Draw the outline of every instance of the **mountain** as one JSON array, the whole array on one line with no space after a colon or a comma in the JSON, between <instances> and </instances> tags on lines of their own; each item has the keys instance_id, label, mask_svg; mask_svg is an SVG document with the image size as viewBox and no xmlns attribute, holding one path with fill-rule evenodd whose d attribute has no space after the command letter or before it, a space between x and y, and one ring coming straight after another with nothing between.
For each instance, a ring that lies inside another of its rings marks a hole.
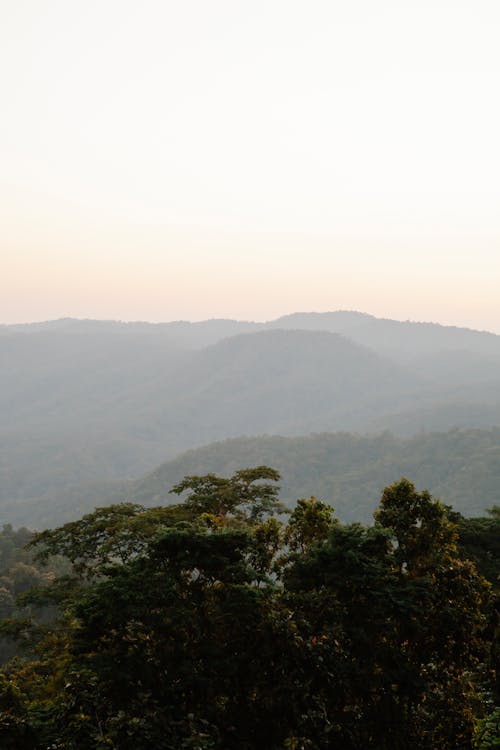
<instances>
[{"instance_id":1,"label":"mountain","mask_svg":"<svg viewBox=\"0 0 500 750\"><path fill-rule=\"evenodd\" d=\"M77 319L66 318L56 320L36 323L0 325L0 337L14 334L61 333L77 336L96 335L148 336L185 349L202 348L229 336L241 333L253 332L264 328L265 324L227 319L212 319L198 322L176 321L166 323L130 322L107 320Z\"/></svg>"},{"instance_id":2,"label":"mountain","mask_svg":"<svg viewBox=\"0 0 500 750\"><path fill-rule=\"evenodd\" d=\"M226 437L267 432L299 435L312 430L354 429L398 403L406 404L422 386L411 374L364 348L332 333L275 330L232 337L198 351L180 351L169 343L131 333L115 335L104 334L69 337L67 333L40 333L0 340L0 347L7 363L0 376L0 407L3 417L0 432L0 500L22 499L68 486L74 482L131 478L185 449Z\"/></svg>"},{"instance_id":3,"label":"mountain","mask_svg":"<svg viewBox=\"0 0 500 750\"><path fill-rule=\"evenodd\" d=\"M338 310L331 312L317 313L311 312L293 313L265 323L227 319L214 319L197 322L179 321L156 323L63 319L30 324L0 325L0 335L65 332L71 335L106 333L129 335L133 333L146 334L160 338L185 349L203 348L231 336L271 329L325 331L341 334L355 342L397 359L408 358L410 362L417 357L448 352L469 352L500 358L500 336L488 332L428 322L402 321L379 318L363 312Z\"/></svg>"},{"instance_id":4,"label":"mountain","mask_svg":"<svg viewBox=\"0 0 500 750\"><path fill-rule=\"evenodd\" d=\"M363 313L339 312L294 314L266 324L225 320L157 324L64 320L0 328L0 507L72 493L74 485L92 486L130 480L188 449L226 438L267 433L294 436L315 432L355 431L377 433L388 429L408 437L422 430L476 427L488 428L500 424L500 337L487 333L435 325L382 320Z\"/></svg>"},{"instance_id":5,"label":"mountain","mask_svg":"<svg viewBox=\"0 0 500 750\"><path fill-rule=\"evenodd\" d=\"M212 444L196 450L191 450L160 466L154 471L129 486L127 497L135 502L154 504L177 501L174 496L168 494L169 489L187 474L201 475L212 472L226 476L243 467L267 464L279 470L282 476L281 497L291 506L298 498L313 495L331 502L343 521L369 522L385 485L407 475L421 489L427 488L444 502L467 515L482 515L487 508L500 503L500 429L496 428L488 431L472 430L453 430L446 433L420 434L404 441L389 433L371 436L344 433L311 435L306 437L265 436L254 438L240 438Z\"/></svg>"},{"instance_id":6,"label":"mountain","mask_svg":"<svg viewBox=\"0 0 500 750\"><path fill-rule=\"evenodd\" d=\"M411 362L419 357L454 352L472 353L492 358L497 362L500 357L500 336L487 332L426 322L401 321L377 318L361 312L338 311L326 313L296 313L280 318L267 325L284 329L321 330L340 333L358 343L372 348L382 354L400 360Z\"/></svg>"},{"instance_id":7,"label":"mountain","mask_svg":"<svg viewBox=\"0 0 500 750\"><path fill-rule=\"evenodd\" d=\"M227 477L240 468L266 464L278 469L282 475L280 496L291 508L298 498L314 495L333 504L338 517L344 521L370 522L384 486L406 475L421 489L428 488L431 493L467 516L484 515L485 510L500 502L500 428L489 430L454 430L444 433L423 433L408 439L401 439L389 433L365 436L350 433L318 434L301 437L265 436L225 440L185 452L134 481L86 482L22 501L2 503L2 513L5 522L39 528L51 527L75 519L99 506L130 500L145 505L160 505L177 502L178 498L168 491L186 475L202 475L213 472Z\"/></svg>"},{"instance_id":8,"label":"mountain","mask_svg":"<svg viewBox=\"0 0 500 750\"><path fill-rule=\"evenodd\" d=\"M271 330L228 338L199 352L177 370L165 385L163 398L159 393L154 406L157 420L163 420L166 427L177 436L178 446L186 441L206 442L223 437L272 431L283 434L300 434L311 430L342 429L366 423L367 419L419 397L426 389L426 383L406 369L336 334L321 332ZM175 394L175 402L165 396L167 392ZM144 409L148 399L142 394Z\"/></svg>"}]
</instances>

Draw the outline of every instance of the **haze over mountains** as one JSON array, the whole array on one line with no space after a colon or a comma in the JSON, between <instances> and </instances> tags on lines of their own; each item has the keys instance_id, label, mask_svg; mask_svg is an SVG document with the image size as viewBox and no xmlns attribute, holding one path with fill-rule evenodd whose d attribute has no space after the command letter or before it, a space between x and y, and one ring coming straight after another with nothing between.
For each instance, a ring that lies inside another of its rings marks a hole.
<instances>
[{"instance_id":1,"label":"haze over mountains","mask_svg":"<svg viewBox=\"0 0 500 750\"><path fill-rule=\"evenodd\" d=\"M106 483L135 478L185 451L217 440L266 434L289 436L339 432L378 433L388 429L404 437L427 431L457 428L489 428L500 424L500 335L438 325L385 320L361 313L340 311L331 313L296 313L265 324L225 320L155 324L68 320L0 327L0 501L5 519L20 521L20 508L60 502L61 495L87 497L88 505L99 504L99 495Z\"/></svg>"}]
</instances>

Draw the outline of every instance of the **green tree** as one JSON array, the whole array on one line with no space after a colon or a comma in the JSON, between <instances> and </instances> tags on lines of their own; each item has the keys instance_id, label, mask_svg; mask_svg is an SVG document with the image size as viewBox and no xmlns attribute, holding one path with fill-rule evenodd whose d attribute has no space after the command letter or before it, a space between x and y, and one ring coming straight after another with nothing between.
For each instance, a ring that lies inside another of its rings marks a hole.
<instances>
[{"instance_id":1,"label":"green tree","mask_svg":"<svg viewBox=\"0 0 500 750\"><path fill-rule=\"evenodd\" d=\"M500 707L500 506L494 506L488 513L488 517L464 518L459 513L455 516L458 523L459 540L458 544L461 555L474 561L478 569L488 580L492 587L487 614L487 625L483 636L488 647L488 653L478 686L482 691L489 705L478 727L478 747L483 748L497 747L500 743L499 731Z\"/></svg>"},{"instance_id":2,"label":"green tree","mask_svg":"<svg viewBox=\"0 0 500 750\"><path fill-rule=\"evenodd\" d=\"M317 709L314 714L305 712L306 721L298 733L313 739L314 747L327 747L335 740L344 748L422 748L430 750L437 748L471 748L474 726L475 687L470 675L484 656L484 603L488 596L488 585L469 562L460 559L456 549L456 531L444 507L427 493L418 493L407 479L386 488L376 515L377 523L371 530L357 525L332 527L327 542L311 546L304 554L297 556L285 579L291 609L302 612L301 623L305 638L322 657L313 673L322 676L314 692Z\"/></svg>"},{"instance_id":3,"label":"green tree","mask_svg":"<svg viewBox=\"0 0 500 750\"><path fill-rule=\"evenodd\" d=\"M291 550L303 552L313 543L326 540L333 524L337 522L333 517L334 509L326 503L322 502L312 496L308 499L299 499L288 522L285 534L285 539Z\"/></svg>"},{"instance_id":4,"label":"green tree","mask_svg":"<svg viewBox=\"0 0 500 750\"><path fill-rule=\"evenodd\" d=\"M255 524L266 517L284 511L283 507L277 498L279 487L265 480L270 480L275 483L281 478L276 470L266 466L259 466L254 468L236 471L231 478L219 477L213 474L202 476L187 476L170 491L179 495L187 493L185 504L197 517L208 515L215 519L224 519L225 523Z\"/></svg>"},{"instance_id":5,"label":"green tree","mask_svg":"<svg viewBox=\"0 0 500 750\"><path fill-rule=\"evenodd\" d=\"M484 613L490 589L473 564L459 558L456 531L447 509L426 493L418 493L407 479L385 489L374 527L335 523L330 506L313 499L299 501L286 529L273 514L281 510L274 483L279 475L267 467L238 471L231 477L188 477L173 490L187 497L176 506L146 509L138 505L119 505L99 509L80 520L37 536L32 549L39 549L41 558L64 554L72 563L71 573L23 595L24 601L57 603L60 612L58 622L11 621L2 626L26 644L27 658L5 666L0 687L0 744L47 750L140 750L144 748L237 750L340 747L344 750L472 750L475 707L481 699L472 676L484 655Z\"/></svg>"},{"instance_id":6,"label":"green tree","mask_svg":"<svg viewBox=\"0 0 500 750\"><path fill-rule=\"evenodd\" d=\"M456 525L450 520L448 510L439 500L432 498L428 491L417 492L414 485L405 477L401 480L385 488L383 492L380 504L374 515L377 524L390 530L395 544L394 558L398 563L400 570L404 569L408 572L422 573L449 559L456 557L458 534Z\"/></svg>"}]
</instances>

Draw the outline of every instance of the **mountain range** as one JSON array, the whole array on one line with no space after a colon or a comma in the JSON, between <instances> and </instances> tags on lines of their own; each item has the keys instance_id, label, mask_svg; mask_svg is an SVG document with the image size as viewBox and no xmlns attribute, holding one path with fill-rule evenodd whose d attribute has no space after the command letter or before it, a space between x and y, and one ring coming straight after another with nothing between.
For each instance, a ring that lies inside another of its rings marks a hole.
<instances>
[{"instance_id":1,"label":"mountain range","mask_svg":"<svg viewBox=\"0 0 500 750\"><path fill-rule=\"evenodd\" d=\"M427 323L404 322L380 319L360 312L339 311L330 313L297 313L266 323L218 320L156 324L64 319L45 323L0 326L0 516L11 520L13 508L31 509L61 497L86 496L99 502L99 488L129 481L190 449L225 439L266 434L298 437L314 433L354 432L373 436L390 429L397 439L425 432L500 426L500 335Z\"/></svg>"}]
</instances>

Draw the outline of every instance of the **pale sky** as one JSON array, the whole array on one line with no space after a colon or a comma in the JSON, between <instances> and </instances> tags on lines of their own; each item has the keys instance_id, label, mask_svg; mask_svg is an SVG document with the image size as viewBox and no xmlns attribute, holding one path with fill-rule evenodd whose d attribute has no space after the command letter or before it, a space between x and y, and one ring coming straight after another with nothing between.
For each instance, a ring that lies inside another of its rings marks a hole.
<instances>
[{"instance_id":1,"label":"pale sky","mask_svg":"<svg viewBox=\"0 0 500 750\"><path fill-rule=\"evenodd\" d=\"M40 320L66 316L153 320L229 317L262 320L297 310L356 309L387 317L434 321L500 331L500 2L494 0L6 0L0 1L0 210L1 228L0 323Z\"/></svg>"}]
</instances>

